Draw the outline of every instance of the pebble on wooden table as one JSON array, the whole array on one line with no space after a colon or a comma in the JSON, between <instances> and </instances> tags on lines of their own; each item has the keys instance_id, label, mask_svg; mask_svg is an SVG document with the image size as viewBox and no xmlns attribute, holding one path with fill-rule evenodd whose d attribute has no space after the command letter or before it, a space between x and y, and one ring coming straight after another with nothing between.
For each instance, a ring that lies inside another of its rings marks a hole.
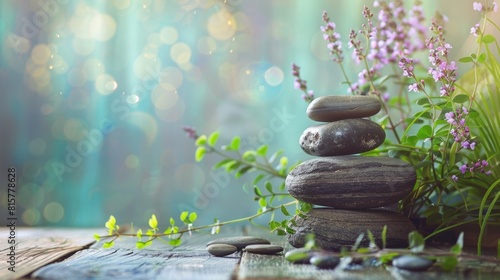
<instances>
[{"instance_id":1,"label":"pebble on wooden table","mask_svg":"<svg viewBox=\"0 0 500 280\"><path fill-rule=\"evenodd\" d=\"M249 245L244 248L244 251L251 253L258 254L276 254L281 252L285 249L282 246L270 244L255 244L253 245Z\"/></svg>"},{"instance_id":2,"label":"pebble on wooden table","mask_svg":"<svg viewBox=\"0 0 500 280\"><path fill-rule=\"evenodd\" d=\"M243 249L250 245L269 245L270 241L266 239L258 237L252 236L236 236L232 237L225 237L216 239L211 241L207 243L207 251L211 254L215 256L221 257L229 255L235 252ZM277 249L273 247L275 250ZM283 250L283 248L280 249Z\"/></svg>"},{"instance_id":3,"label":"pebble on wooden table","mask_svg":"<svg viewBox=\"0 0 500 280\"><path fill-rule=\"evenodd\" d=\"M227 244L211 244L213 245L208 245L206 249L211 254L218 257L222 257L233 254L234 253L239 249L235 246Z\"/></svg>"}]
</instances>

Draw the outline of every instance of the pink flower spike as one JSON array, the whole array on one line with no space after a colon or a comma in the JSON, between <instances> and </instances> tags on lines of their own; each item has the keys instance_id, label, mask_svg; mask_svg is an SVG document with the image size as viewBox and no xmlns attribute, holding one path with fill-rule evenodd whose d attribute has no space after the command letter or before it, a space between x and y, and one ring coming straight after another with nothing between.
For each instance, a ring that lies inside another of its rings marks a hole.
<instances>
[{"instance_id":1,"label":"pink flower spike","mask_svg":"<svg viewBox=\"0 0 500 280\"><path fill-rule=\"evenodd\" d=\"M482 4L478 2L474 2L473 5L473 10L481 12L482 10Z\"/></svg>"},{"instance_id":2,"label":"pink flower spike","mask_svg":"<svg viewBox=\"0 0 500 280\"><path fill-rule=\"evenodd\" d=\"M495 2L492 3L493 11L496 12L497 12L498 8L497 3Z\"/></svg>"}]
</instances>

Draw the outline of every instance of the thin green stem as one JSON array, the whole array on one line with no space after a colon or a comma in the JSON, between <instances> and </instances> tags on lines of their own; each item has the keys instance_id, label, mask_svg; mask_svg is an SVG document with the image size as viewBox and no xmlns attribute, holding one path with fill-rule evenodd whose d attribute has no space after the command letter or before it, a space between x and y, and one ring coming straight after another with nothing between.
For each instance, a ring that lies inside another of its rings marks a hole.
<instances>
[{"instance_id":1,"label":"thin green stem","mask_svg":"<svg viewBox=\"0 0 500 280\"><path fill-rule=\"evenodd\" d=\"M293 201L289 202L273 207L266 207L266 209L261 212L255 214L250 216L245 217L222 222L215 223L207 225L195 227L188 229L182 229L175 233L165 234L167 233L156 233L152 235L144 235L144 237L158 238L159 237L166 236L181 235L185 233L191 232L214 227L219 227L230 224L238 223L246 221L251 221L256 218L268 213L279 209L283 206L285 207L298 204L298 199ZM113 240L121 236L135 237L138 234L134 233L119 233L115 231L115 233L110 235L100 236L100 238L106 238L115 237Z\"/></svg>"}]
</instances>

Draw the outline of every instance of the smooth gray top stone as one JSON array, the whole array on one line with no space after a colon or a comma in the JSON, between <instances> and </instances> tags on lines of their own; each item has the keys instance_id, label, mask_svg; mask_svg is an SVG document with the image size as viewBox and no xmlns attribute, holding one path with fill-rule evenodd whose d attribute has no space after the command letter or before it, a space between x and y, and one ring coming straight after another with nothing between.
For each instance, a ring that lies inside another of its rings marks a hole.
<instances>
[{"instance_id":1,"label":"smooth gray top stone","mask_svg":"<svg viewBox=\"0 0 500 280\"><path fill-rule=\"evenodd\" d=\"M283 251L283 247L278 245L266 244L253 244L255 245L250 245L246 246L244 250L247 252L258 254L275 254Z\"/></svg>"},{"instance_id":2,"label":"smooth gray top stone","mask_svg":"<svg viewBox=\"0 0 500 280\"><path fill-rule=\"evenodd\" d=\"M399 159L385 157L355 156L349 156L322 157L305 161L294 168L286 177L285 185L290 195L302 201L314 204L344 209L358 209L379 207L395 203L409 194L412 190L417 179L415 170L411 164Z\"/></svg>"},{"instance_id":3,"label":"smooth gray top stone","mask_svg":"<svg viewBox=\"0 0 500 280\"><path fill-rule=\"evenodd\" d=\"M226 244L235 246L240 250L244 248L249 245L258 244L271 244L269 243L271 242L266 239L258 237L250 236L237 236L233 237L226 237L213 240L207 243L207 246L214 244Z\"/></svg>"},{"instance_id":4,"label":"smooth gray top stone","mask_svg":"<svg viewBox=\"0 0 500 280\"><path fill-rule=\"evenodd\" d=\"M213 244L206 247L207 251L211 254L218 257L223 257L234 253L239 249L235 246L226 244Z\"/></svg>"},{"instance_id":5,"label":"smooth gray top stone","mask_svg":"<svg viewBox=\"0 0 500 280\"><path fill-rule=\"evenodd\" d=\"M386 137L384 129L378 124L369 120L363 119L346 119L309 127L303 132L299 140L300 147L308 154L316 156L332 156L356 154L373 150L382 144Z\"/></svg>"},{"instance_id":6,"label":"smooth gray top stone","mask_svg":"<svg viewBox=\"0 0 500 280\"><path fill-rule=\"evenodd\" d=\"M433 265L433 261L430 260L426 258L424 258L417 256L406 255L397 258L392 261L394 267L401 269L412 271L424 271L431 267Z\"/></svg>"},{"instance_id":7,"label":"smooth gray top stone","mask_svg":"<svg viewBox=\"0 0 500 280\"><path fill-rule=\"evenodd\" d=\"M309 118L316 121L326 122L330 122L344 119L368 117L377 114L381 108L381 103L378 98L369 96L323 96L314 99L309 105L306 112Z\"/></svg>"}]
</instances>

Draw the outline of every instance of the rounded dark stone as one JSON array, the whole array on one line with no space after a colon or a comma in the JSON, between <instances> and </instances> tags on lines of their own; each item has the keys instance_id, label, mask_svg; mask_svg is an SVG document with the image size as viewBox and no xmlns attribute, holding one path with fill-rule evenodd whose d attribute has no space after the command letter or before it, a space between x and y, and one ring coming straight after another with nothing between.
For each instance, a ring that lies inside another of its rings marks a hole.
<instances>
[{"instance_id":1,"label":"rounded dark stone","mask_svg":"<svg viewBox=\"0 0 500 280\"><path fill-rule=\"evenodd\" d=\"M401 269L412 271L424 271L431 267L433 265L433 261L429 260L429 259L416 256L406 255L405 256L401 256L397 258L392 261L393 266L398 268Z\"/></svg>"},{"instance_id":2,"label":"rounded dark stone","mask_svg":"<svg viewBox=\"0 0 500 280\"><path fill-rule=\"evenodd\" d=\"M407 239L410 232L415 230L415 226L408 218L401 214L388 211L369 209L371 210L346 210L327 208L315 208L308 212L305 219L299 217L294 228L296 232L288 236L288 240L291 245L298 248L303 247L307 241L306 236L311 233L315 234L315 243L321 248L327 250L340 250L342 246L350 249L354 244L356 240L361 233L366 234L360 246L369 246L369 241L366 233L369 229L373 234L376 244L382 248L381 234L385 224L387 226L386 239L386 246L389 248L402 248L407 247L408 243Z\"/></svg>"},{"instance_id":3,"label":"rounded dark stone","mask_svg":"<svg viewBox=\"0 0 500 280\"><path fill-rule=\"evenodd\" d=\"M317 267L321 269L333 269L340 263L340 259L339 257L326 254L317 254L313 256L312 256L310 260L310 263Z\"/></svg>"},{"instance_id":4,"label":"rounded dark stone","mask_svg":"<svg viewBox=\"0 0 500 280\"><path fill-rule=\"evenodd\" d=\"M283 247L278 245L264 244L257 244L253 245L250 245L246 246L244 250L247 252L257 254L275 254L279 253L283 251Z\"/></svg>"},{"instance_id":5,"label":"rounded dark stone","mask_svg":"<svg viewBox=\"0 0 500 280\"><path fill-rule=\"evenodd\" d=\"M220 257L226 256L232 254L238 250L239 249L235 246L226 244L214 244L207 246L207 248L206 248L209 253L215 256Z\"/></svg>"},{"instance_id":6,"label":"rounded dark stone","mask_svg":"<svg viewBox=\"0 0 500 280\"><path fill-rule=\"evenodd\" d=\"M397 159L385 157L344 156L324 157L308 160L300 164L291 171L286 178L285 184L290 195L299 200L319 205L345 209L362 209L379 207L392 204L407 196L412 190L416 180L416 173L413 167L407 162Z\"/></svg>"},{"instance_id":7,"label":"rounded dark stone","mask_svg":"<svg viewBox=\"0 0 500 280\"><path fill-rule=\"evenodd\" d=\"M214 244L226 244L235 246L239 250L243 249L244 248L249 245L258 244L270 244L270 242L266 239L258 237L250 236L238 236L234 237L225 237L213 240L207 243L207 246Z\"/></svg>"},{"instance_id":8,"label":"rounded dark stone","mask_svg":"<svg viewBox=\"0 0 500 280\"><path fill-rule=\"evenodd\" d=\"M330 122L345 119L360 118L372 116L378 113L381 108L381 103L378 98L369 96L322 96L314 99L309 105L306 112L309 118L316 121L326 122Z\"/></svg>"},{"instance_id":9,"label":"rounded dark stone","mask_svg":"<svg viewBox=\"0 0 500 280\"><path fill-rule=\"evenodd\" d=\"M386 135L382 127L378 124L369 120L363 119L346 119L309 127L303 132L300 138L299 143L302 149L308 154L316 156L333 156L355 154L372 150L378 147L384 142Z\"/></svg>"}]
</instances>

